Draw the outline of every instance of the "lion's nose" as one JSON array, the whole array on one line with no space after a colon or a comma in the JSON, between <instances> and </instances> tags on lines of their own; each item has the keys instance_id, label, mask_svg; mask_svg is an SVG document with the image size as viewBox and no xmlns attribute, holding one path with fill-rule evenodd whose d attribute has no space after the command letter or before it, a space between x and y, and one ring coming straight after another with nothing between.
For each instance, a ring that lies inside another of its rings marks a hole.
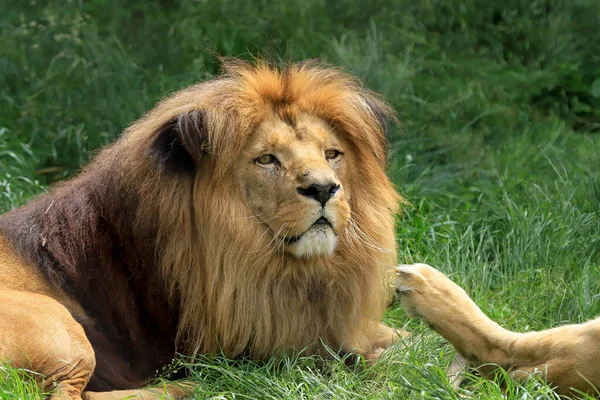
<instances>
[{"instance_id":1,"label":"lion's nose","mask_svg":"<svg viewBox=\"0 0 600 400\"><path fill-rule=\"evenodd\" d=\"M301 187L297 187L297 193L303 196L317 200L322 206L325 206L329 199L335 195L338 191L340 189L340 185L333 183L323 185L321 184L312 184L305 188Z\"/></svg>"}]
</instances>

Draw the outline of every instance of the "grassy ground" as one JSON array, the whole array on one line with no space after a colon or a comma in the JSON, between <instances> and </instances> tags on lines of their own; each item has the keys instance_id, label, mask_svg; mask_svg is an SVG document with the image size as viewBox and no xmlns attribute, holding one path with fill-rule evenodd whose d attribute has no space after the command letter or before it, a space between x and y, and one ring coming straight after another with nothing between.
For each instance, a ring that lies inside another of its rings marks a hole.
<instances>
[{"instance_id":1,"label":"grassy ground","mask_svg":"<svg viewBox=\"0 0 600 400\"><path fill-rule=\"evenodd\" d=\"M0 29L0 212L23 203L53 182L71 175L91 157L91 151L108 142L166 93L215 74L219 70L213 54L248 57L251 53L282 61L319 57L359 75L367 86L383 94L396 109L403 124L391 131L392 150L390 173L401 192L413 203L397 221L401 262L424 261L437 266L466 288L487 314L509 328L524 331L586 320L600 313L600 93L600 3L594 0L462 0L363 0L274 2L265 0L237 1L3 0ZM325 362L299 357L288 359L281 365L205 359L190 366L198 383L197 398L343 399L362 398L452 399L460 396L450 389L443 372L454 351L417 322L408 321L398 306L392 306L385 318L390 324L422 333L407 349L391 349L378 366L365 370L345 367L341 361ZM475 379L460 395L475 399L555 398L549 388L533 380L521 386L510 383L504 395L496 384ZM39 398L42 394L18 371L0 369L0 399Z\"/></svg>"}]
</instances>

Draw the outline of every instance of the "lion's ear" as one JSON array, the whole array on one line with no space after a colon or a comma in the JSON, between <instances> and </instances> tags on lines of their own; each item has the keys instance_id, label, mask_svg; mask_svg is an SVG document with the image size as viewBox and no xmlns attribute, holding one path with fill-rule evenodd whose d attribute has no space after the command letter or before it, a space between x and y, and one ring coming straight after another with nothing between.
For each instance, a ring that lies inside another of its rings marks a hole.
<instances>
[{"instance_id":1,"label":"lion's ear","mask_svg":"<svg viewBox=\"0 0 600 400\"><path fill-rule=\"evenodd\" d=\"M201 111L192 111L181 115L165 124L158 132L155 137L152 144L152 152L161 169L178 173L185 172L194 172L200 159L207 154L207 132L205 118L205 114Z\"/></svg>"}]
</instances>

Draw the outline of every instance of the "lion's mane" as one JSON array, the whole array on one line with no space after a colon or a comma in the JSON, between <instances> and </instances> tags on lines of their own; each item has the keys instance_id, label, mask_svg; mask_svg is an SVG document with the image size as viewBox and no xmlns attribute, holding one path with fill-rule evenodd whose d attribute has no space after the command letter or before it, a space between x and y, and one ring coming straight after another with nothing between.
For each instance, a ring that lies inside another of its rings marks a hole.
<instances>
[{"instance_id":1,"label":"lion's mane","mask_svg":"<svg viewBox=\"0 0 600 400\"><path fill-rule=\"evenodd\" d=\"M262 62L253 65L229 60L222 76L175 93L127 129L119 140L99 153L93 162L78 175L27 206L8 213L0 219L0 232L31 262L39 266L51 282L67 291L86 311L79 316L97 355L97 370L87 388L94 391L137 386L136 379L146 379L177 351L186 354L223 352L227 357L248 353L254 358L263 359L286 349L319 352L322 343L339 349L351 343L354 348L365 351L371 342L371 326L380 319L389 298L388 275L396 260L394 217L400 199L386 175L385 119L393 117L390 108L353 78L336 69L308 63L276 68ZM359 159L347 184L353 189L351 222L341 235L334 255L328 258L296 259L273 249L263 225L255 221L231 177L233 163L248 137L268 111L292 106L321 117L347 137Z\"/></svg>"}]
</instances>

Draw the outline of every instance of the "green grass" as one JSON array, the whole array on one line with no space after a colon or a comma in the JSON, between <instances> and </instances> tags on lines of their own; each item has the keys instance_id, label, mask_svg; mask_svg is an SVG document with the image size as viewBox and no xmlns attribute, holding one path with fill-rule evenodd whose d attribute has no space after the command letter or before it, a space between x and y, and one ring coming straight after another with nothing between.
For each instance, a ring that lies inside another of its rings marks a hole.
<instances>
[{"instance_id":1,"label":"green grass","mask_svg":"<svg viewBox=\"0 0 600 400\"><path fill-rule=\"evenodd\" d=\"M397 221L401 262L424 261L439 267L467 290L487 314L508 328L524 331L583 321L600 314L600 47L600 3L594 0L494 0L382 0L326 2L319 0L289 2L224 0L211 2L165 0L153 1L97 0L31 1L5 0L0 33L0 212L22 204L53 182L72 175L96 149L114 139L122 129L169 92L218 73L216 54L247 58L258 54L281 62L319 57L361 76L367 86L383 94L397 111L403 126L391 129L390 176L411 204ZM393 305L385 318L388 323L417 332L418 339L405 349L392 348L374 368L346 367L341 359L327 362L299 356L263 364L218 359L200 359L187 366L198 383L197 398L348 399L358 398L459 399L444 377L444 369L453 357L453 350L418 322L408 321L398 305ZM546 385L533 380L520 385L509 382L504 395L496 383L474 378L459 396L476 399L533 399L556 398ZM41 394L18 370L0 369L0 399L41 398Z\"/></svg>"},{"instance_id":2,"label":"green grass","mask_svg":"<svg viewBox=\"0 0 600 400\"><path fill-rule=\"evenodd\" d=\"M36 374L30 371L20 370L4 366L0 362L0 400L29 399L37 399L42 398L43 393L39 386L35 384L35 380ZM40 382L43 378L41 376Z\"/></svg>"}]
</instances>

